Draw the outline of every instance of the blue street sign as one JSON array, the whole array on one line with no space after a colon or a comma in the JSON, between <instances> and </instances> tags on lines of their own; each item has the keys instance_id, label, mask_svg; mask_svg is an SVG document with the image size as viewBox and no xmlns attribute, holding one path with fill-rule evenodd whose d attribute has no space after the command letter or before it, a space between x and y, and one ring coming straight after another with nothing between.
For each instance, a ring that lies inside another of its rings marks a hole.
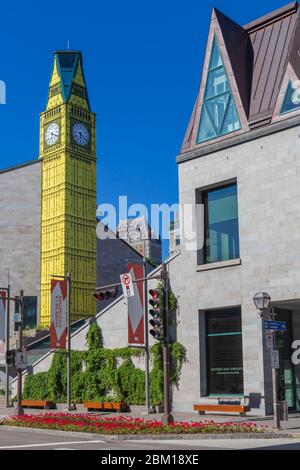
<instances>
[{"instance_id":1,"label":"blue street sign","mask_svg":"<svg viewBox=\"0 0 300 470\"><path fill-rule=\"evenodd\" d=\"M284 332L286 331L286 322L280 321L264 320L264 329L266 330L270 330Z\"/></svg>"}]
</instances>

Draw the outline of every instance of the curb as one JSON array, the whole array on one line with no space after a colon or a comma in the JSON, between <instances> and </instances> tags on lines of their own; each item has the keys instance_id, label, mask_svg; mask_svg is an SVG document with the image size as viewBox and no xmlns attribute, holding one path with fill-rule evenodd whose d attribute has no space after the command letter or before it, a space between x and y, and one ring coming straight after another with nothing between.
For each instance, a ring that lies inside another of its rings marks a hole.
<instances>
[{"instance_id":1,"label":"curb","mask_svg":"<svg viewBox=\"0 0 300 470\"><path fill-rule=\"evenodd\" d=\"M33 428L17 426L10 426L0 425L0 433L2 429L7 431L11 430L20 432L25 430L42 434L49 434L61 436L87 438L93 440L116 441L139 440L182 440L189 439L194 440L201 439L205 440L210 439L273 439L296 438L300 438L300 434L280 433L267 432L265 433L246 433L216 434L209 434L211 433L203 434L202 433L196 434L152 434L135 434L113 435L97 433L90 433L71 431L63 431L39 428Z\"/></svg>"}]
</instances>

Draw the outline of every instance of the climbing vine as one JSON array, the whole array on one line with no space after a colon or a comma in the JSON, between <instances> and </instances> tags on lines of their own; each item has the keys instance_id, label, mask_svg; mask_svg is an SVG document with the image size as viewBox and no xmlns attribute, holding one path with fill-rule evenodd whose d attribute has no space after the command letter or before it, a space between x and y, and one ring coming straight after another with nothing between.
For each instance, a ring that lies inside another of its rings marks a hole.
<instances>
[{"instance_id":1,"label":"climbing vine","mask_svg":"<svg viewBox=\"0 0 300 470\"><path fill-rule=\"evenodd\" d=\"M138 359L144 357L144 350L128 347L112 349L103 348L102 334L100 328L95 321L90 327L86 337L88 347L88 351L72 351L71 355L72 385L72 401L79 403L88 400L123 401L133 405L143 404L145 400L145 371L136 366ZM51 368L46 372L42 372L26 376L23 395L25 399L46 399L58 402L65 402L67 393L66 386L67 381L66 356L63 351L54 352ZM157 343L150 348L151 367L150 378L150 397L152 405L159 405L163 399L163 373L162 348L161 343ZM186 355L184 347L180 343L176 342L170 345L171 369L170 379L173 386L177 386L179 381L182 367Z\"/></svg>"}]
</instances>

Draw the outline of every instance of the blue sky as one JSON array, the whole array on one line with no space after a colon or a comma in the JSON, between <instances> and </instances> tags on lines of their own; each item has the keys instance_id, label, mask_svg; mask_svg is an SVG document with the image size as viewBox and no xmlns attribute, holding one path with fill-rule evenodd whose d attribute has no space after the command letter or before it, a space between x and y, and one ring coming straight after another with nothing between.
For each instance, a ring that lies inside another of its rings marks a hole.
<instances>
[{"instance_id":1,"label":"blue sky","mask_svg":"<svg viewBox=\"0 0 300 470\"><path fill-rule=\"evenodd\" d=\"M7 104L0 107L0 169L37 158L39 146L39 113L44 110L53 59L52 53L56 49L65 49L69 39L71 49L80 49L83 53L86 76L92 108L97 114L97 153L99 158L97 172L98 202L117 204L119 195L127 195L129 203L165 203L172 204L178 201L177 169L176 160L198 89L211 11L214 6L239 23L244 24L287 3L279 0L252 0L250 4L239 0L153 0L149 1L133 0L105 0L27 1L1 2L0 57L0 80L5 80L7 87ZM168 249L165 243L164 252Z\"/></svg>"}]
</instances>

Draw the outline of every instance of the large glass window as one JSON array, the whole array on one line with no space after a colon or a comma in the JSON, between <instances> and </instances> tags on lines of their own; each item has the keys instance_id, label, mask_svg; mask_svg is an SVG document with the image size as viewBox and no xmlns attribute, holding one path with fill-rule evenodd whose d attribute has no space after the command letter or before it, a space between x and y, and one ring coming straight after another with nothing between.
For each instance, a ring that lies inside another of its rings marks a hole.
<instances>
[{"instance_id":1,"label":"large glass window","mask_svg":"<svg viewBox=\"0 0 300 470\"><path fill-rule=\"evenodd\" d=\"M239 239L238 216L237 185L235 183L224 187L220 187L204 192L205 222L205 262L208 263L234 259L239 257Z\"/></svg>"},{"instance_id":2,"label":"large glass window","mask_svg":"<svg viewBox=\"0 0 300 470\"><path fill-rule=\"evenodd\" d=\"M212 51L209 66L201 114L198 137L198 143L206 141L222 135L230 133L241 128L239 119L234 101L231 92L228 78L224 66L217 42L216 38L214 38Z\"/></svg>"},{"instance_id":3,"label":"large glass window","mask_svg":"<svg viewBox=\"0 0 300 470\"><path fill-rule=\"evenodd\" d=\"M233 308L215 311L206 312L206 334L207 356L207 382L209 395L238 395L243 394L243 367L242 344L241 315L239 308Z\"/></svg>"},{"instance_id":4,"label":"large glass window","mask_svg":"<svg viewBox=\"0 0 300 470\"><path fill-rule=\"evenodd\" d=\"M24 311L23 324L23 328L29 328L31 329L36 327L37 325L37 297L35 296L30 296L32 297L26 296L28 297L24 297Z\"/></svg>"},{"instance_id":5,"label":"large glass window","mask_svg":"<svg viewBox=\"0 0 300 470\"><path fill-rule=\"evenodd\" d=\"M285 96L281 110L281 114L287 113L295 110L300 109L300 91L299 87L296 86L298 82L294 83L291 81L289 81Z\"/></svg>"}]
</instances>

